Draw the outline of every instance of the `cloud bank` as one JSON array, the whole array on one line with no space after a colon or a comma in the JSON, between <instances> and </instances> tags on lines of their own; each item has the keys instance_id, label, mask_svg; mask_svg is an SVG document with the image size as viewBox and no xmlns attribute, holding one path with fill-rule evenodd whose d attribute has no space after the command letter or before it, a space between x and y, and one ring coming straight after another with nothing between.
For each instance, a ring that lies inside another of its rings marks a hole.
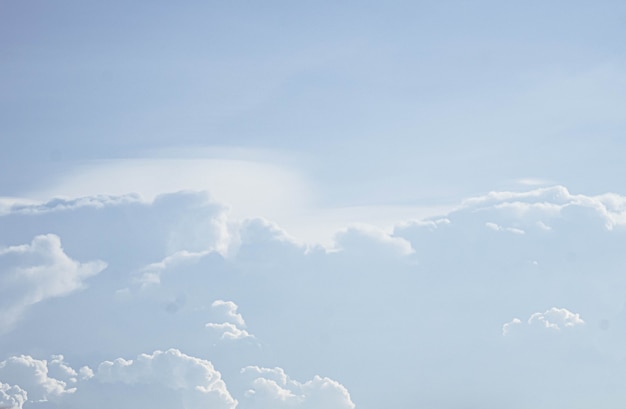
<instances>
[{"instance_id":1,"label":"cloud bank","mask_svg":"<svg viewBox=\"0 0 626 409\"><path fill-rule=\"evenodd\" d=\"M332 247L302 244L273 222L260 218L230 220L226 209L203 193L172 193L148 202L134 196L85 198L8 206L0 220L3 335L0 339L0 403L10 407L148 407L301 408L456 407L463 405L518 408L568 406L601 398L605 408L617 408L626 399L620 379L626 379L623 363L626 356L625 262L626 198L615 194L586 196L558 186L521 192L494 192L462 202L455 210L436 218L409 220L386 232L363 224L338 231ZM526 390L539 390L548 383L552 392L529 395Z\"/></svg>"}]
</instances>

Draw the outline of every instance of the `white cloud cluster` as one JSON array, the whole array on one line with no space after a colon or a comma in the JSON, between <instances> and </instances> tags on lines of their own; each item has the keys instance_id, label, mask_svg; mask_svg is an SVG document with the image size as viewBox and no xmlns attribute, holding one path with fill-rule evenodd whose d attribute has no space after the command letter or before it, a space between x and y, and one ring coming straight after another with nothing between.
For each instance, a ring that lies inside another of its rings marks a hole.
<instances>
[{"instance_id":1,"label":"white cloud cluster","mask_svg":"<svg viewBox=\"0 0 626 409\"><path fill-rule=\"evenodd\" d=\"M518 193L495 193L468 201L444 217L400 224L391 232L360 226L338 232L333 249L302 245L275 224L263 219L225 220L221 207L196 194L176 193L147 204L133 197L120 200L91 198L77 202L58 200L39 208L29 203L0 216L0 242L12 244L3 251L1 280L8 280L10 271L43 271L60 275L57 265L80 266L65 254L81 260L106 260L108 271L90 279L47 281L44 273L24 288L37 288L46 303L32 308L0 341L0 350L46 357L57 354L47 361L47 382L22 382L7 373L1 379L7 400L28 396L27 405L50 405L59 396L58 407L117 407L190 408L215 398L215 407L261 408L352 408L355 402L363 409L382 407L455 407L460 401L481 404L480 397L498 389L505 398L515 389L494 373L510 370L517 383L530 389L548 380L549 371L537 377L528 361L563 363L580 370L585 382L594 353L626 357L626 327L621 325L624 314L623 245L626 230L617 222L624 202L621 197L572 195L561 187ZM16 248L33 249L38 245L14 246L31 240L35 236L55 249L54 240L63 239L63 248L51 259L65 261L45 264L41 255L55 252L33 251L30 259ZM22 300L26 291L18 287L0 287L2 308ZM559 307L509 320L534 305L575 306L585 317ZM401 391L398 395L381 392L380 379L361 369L366 355L369 366L385 373L385 388ZM297 383L273 365L287 368L310 381ZM41 384L61 382L62 394L47 393ZM109 358L136 356L141 351L157 351L129 361L121 359L97 364ZM203 379L219 374L223 382L211 389ZM565 388L575 370L552 384ZM311 373L326 374L349 385L350 392L335 381ZM226 253L216 244L225 236L229 244ZM460 393L454 398L444 392L452 388ZM506 341L494 335L501 327ZM32 403L46 395L48 403ZM200 226L191 223L197 213ZM57 291L55 284L72 291ZM602 353L593 349L601 341ZM74 370L66 361L78 363ZM218 226L229 226L222 234ZM585 331L569 331L582 326Z\"/></svg>"},{"instance_id":2,"label":"white cloud cluster","mask_svg":"<svg viewBox=\"0 0 626 409\"><path fill-rule=\"evenodd\" d=\"M585 323L578 313L574 313L564 308L559 308L553 307L543 313L539 312L532 314L528 320L529 325L537 324L543 327L551 329L559 330L562 328L572 327L582 325Z\"/></svg>"},{"instance_id":3,"label":"white cloud cluster","mask_svg":"<svg viewBox=\"0 0 626 409\"><path fill-rule=\"evenodd\" d=\"M339 383L333 380L316 376L311 380L303 383L290 379L281 368L263 368L256 366L249 366L241 370L244 376L251 380L251 387L245 394L245 399L242 403L241 409L354 409L355 407L346 388Z\"/></svg>"},{"instance_id":4,"label":"white cloud cluster","mask_svg":"<svg viewBox=\"0 0 626 409\"><path fill-rule=\"evenodd\" d=\"M563 328L569 328L584 325L585 321L581 318L579 313L574 313L564 308L553 307L543 312L538 312L531 314L527 321L528 326L538 326L542 328L560 331ZM521 326L522 322L519 318L515 318L509 322L504 324L502 328L502 333L504 336L509 335L515 326Z\"/></svg>"},{"instance_id":5,"label":"white cloud cluster","mask_svg":"<svg viewBox=\"0 0 626 409\"><path fill-rule=\"evenodd\" d=\"M27 393L22 389L18 386L13 386L0 382L0 408L5 409L22 409L24 404L27 399Z\"/></svg>"},{"instance_id":6,"label":"white cloud cluster","mask_svg":"<svg viewBox=\"0 0 626 409\"><path fill-rule=\"evenodd\" d=\"M26 310L30 306L50 298L63 296L84 288L86 279L99 273L106 268L106 263L101 261L81 263L70 258L64 251L59 237L52 234L36 236L30 244L12 246L0 249L0 315L0 331L10 329Z\"/></svg>"},{"instance_id":7,"label":"white cloud cluster","mask_svg":"<svg viewBox=\"0 0 626 409\"><path fill-rule=\"evenodd\" d=\"M237 401L230 395L220 374L209 361L187 355L175 349L164 351L156 351L151 354L140 354L135 360L127 360L120 358L113 361L105 361L99 365L93 379L105 383L121 383L129 385L144 384L158 385L165 388L180 392L183 404L182 408L198 408L203 407L219 409L231 409L236 407Z\"/></svg>"},{"instance_id":8,"label":"white cloud cluster","mask_svg":"<svg viewBox=\"0 0 626 409\"><path fill-rule=\"evenodd\" d=\"M0 379L10 382L10 384L17 385L21 390L26 392L28 397L28 401L38 402L43 401L57 401L67 394L71 394L76 391L75 382L76 384L75 372L64 363L62 357L57 356L49 363L45 360L39 360L26 355L12 356L5 360L0 362ZM55 372L62 376L66 380L53 377L49 372Z\"/></svg>"}]
</instances>

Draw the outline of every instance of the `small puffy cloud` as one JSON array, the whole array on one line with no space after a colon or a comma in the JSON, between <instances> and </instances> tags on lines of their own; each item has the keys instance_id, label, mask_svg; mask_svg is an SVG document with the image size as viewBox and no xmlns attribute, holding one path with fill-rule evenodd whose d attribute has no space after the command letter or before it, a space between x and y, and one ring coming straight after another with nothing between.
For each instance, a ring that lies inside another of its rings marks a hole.
<instances>
[{"instance_id":1,"label":"small puffy cloud","mask_svg":"<svg viewBox=\"0 0 626 409\"><path fill-rule=\"evenodd\" d=\"M207 323L205 326L220 337L220 339L226 340L234 340L246 338L254 338L249 332L244 329L246 326L245 322L241 314L237 312L238 307L234 302L230 301L216 300L211 304L211 317L215 322Z\"/></svg>"},{"instance_id":2,"label":"small puffy cloud","mask_svg":"<svg viewBox=\"0 0 626 409\"><path fill-rule=\"evenodd\" d=\"M28 307L50 298L65 296L73 292L84 288L86 279L101 272L108 265L101 261L96 261L81 263L70 258L63 250L60 238L53 234L36 236L30 244L7 247L0 250L0 270L2 274L0 278L0 328L7 330L16 322Z\"/></svg>"},{"instance_id":3,"label":"small puffy cloud","mask_svg":"<svg viewBox=\"0 0 626 409\"><path fill-rule=\"evenodd\" d=\"M256 366L249 366L241 370L244 377L249 380L250 386L241 405L241 409L317 409L321 408L328 409L354 409L356 405L352 402L348 390L338 382L325 377L316 376L311 380L302 383L291 379L287 376L282 368L263 368Z\"/></svg>"},{"instance_id":4,"label":"small puffy cloud","mask_svg":"<svg viewBox=\"0 0 626 409\"><path fill-rule=\"evenodd\" d=\"M502 335L504 336L509 335L514 326L519 325L520 325L522 321L517 318L515 318L509 322L504 324L502 328Z\"/></svg>"},{"instance_id":5,"label":"small puffy cloud","mask_svg":"<svg viewBox=\"0 0 626 409\"><path fill-rule=\"evenodd\" d=\"M101 363L92 379L104 383L120 383L128 385L144 384L157 385L175 391L181 395L183 404L181 408L189 408L202 407L218 409L234 409L238 402L230 395L220 374L209 361L187 355L176 349L171 349L166 351L156 351L152 354L140 354L135 360L126 360L122 358ZM162 407L157 404L149 407ZM149 404L149 399L144 403Z\"/></svg>"},{"instance_id":6,"label":"small puffy cloud","mask_svg":"<svg viewBox=\"0 0 626 409\"><path fill-rule=\"evenodd\" d=\"M216 300L212 303L211 308L212 314L215 318L223 321L232 323L238 326L238 327L245 328L246 324L241 314L237 312L238 308L237 304L231 301Z\"/></svg>"},{"instance_id":7,"label":"small puffy cloud","mask_svg":"<svg viewBox=\"0 0 626 409\"><path fill-rule=\"evenodd\" d=\"M55 372L59 373L66 378L75 372L62 361L62 357L54 357L50 364L45 360L39 360L26 355L14 356L0 362L0 379L18 386L28 394L28 401L37 401L57 400L67 394L75 393L76 387L69 388L66 381L54 377L48 372L52 367L56 367Z\"/></svg>"},{"instance_id":8,"label":"small puffy cloud","mask_svg":"<svg viewBox=\"0 0 626 409\"><path fill-rule=\"evenodd\" d=\"M580 314L572 312L564 308L559 308L553 307L543 313L539 312L532 314L528 320L528 325L533 325L537 324L543 327L558 330L569 327L579 326L585 324L584 320L580 318Z\"/></svg>"},{"instance_id":9,"label":"small puffy cloud","mask_svg":"<svg viewBox=\"0 0 626 409\"><path fill-rule=\"evenodd\" d=\"M585 322L578 313L574 313L564 308L553 307L543 312L538 312L531 314L527 321L527 326L536 326L542 328L559 331L564 328L570 328L583 325L586 323ZM509 335L515 327L520 327L523 325L521 320L519 318L515 318L502 326L502 335L505 336Z\"/></svg>"},{"instance_id":10,"label":"small puffy cloud","mask_svg":"<svg viewBox=\"0 0 626 409\"><path fill-rule=\"evenodd\" d=\"M0 408L5 409L22 409L24 404L27 400L27 392L22 389L18 386L14 386L0 382Z\"/></svg>"}]
</instances>

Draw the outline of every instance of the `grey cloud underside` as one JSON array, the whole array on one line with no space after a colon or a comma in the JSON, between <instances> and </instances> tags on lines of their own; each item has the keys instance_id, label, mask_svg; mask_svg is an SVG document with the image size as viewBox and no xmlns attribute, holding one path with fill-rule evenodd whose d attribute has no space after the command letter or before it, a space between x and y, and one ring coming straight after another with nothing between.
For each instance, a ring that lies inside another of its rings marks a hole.
<instances>
[{"instance_id":1,"label":"grey cloud underside","mask_svg":"<svg viewBox=\"0 0 626 409\"><path fill-rule=\"evenodd\" d=\"M86 365L95 370L95 379L78 381L73 399L86 399L117 387L127 390L156 391L154 396L176 407L196 407L184 400L183 392L160 390L151 382L100 384L97 369L102 362L176 349L183 356L208 362L218 371L228 393L240 408L290 407L296 408L349 408L352 400L359 408L480 406L486 408L547 408L597 400L612 409L625 400L626 316L626 278L622 272L626 261L626 198L617 195L589 196L570 194L565 188L556 187L521 193L495 193L463 202L456 211L437 219L405 222L390 233L353 227L337 234L335 250L302 246L269 221L255 219L236 224L229 220L224 208L203 194L173 193L146 204L135 197L103 197L15 207L0 217L0 242L5 249L31 243L34 237L50 234L58 236L65 255L80 264L103 259L108 268L86 278L80 290L32 303L10 332L0 338L1 360L24 354L39 360L61 352L76 367ZM19 401L21 393L14 385L32 393L8 373L0 373L1 399ZM278 382L277 373L247 368L283 368L292 380ZM317 387L335 392L321 395L306 391ZM529 394L523 391L540 390L549 384L550 393ZM562 330L553 332L547 323L559 322ZM24 408L45 405L28 401ZM503 337L505 324L512 329Z\"/></svg>"}]
</instances>

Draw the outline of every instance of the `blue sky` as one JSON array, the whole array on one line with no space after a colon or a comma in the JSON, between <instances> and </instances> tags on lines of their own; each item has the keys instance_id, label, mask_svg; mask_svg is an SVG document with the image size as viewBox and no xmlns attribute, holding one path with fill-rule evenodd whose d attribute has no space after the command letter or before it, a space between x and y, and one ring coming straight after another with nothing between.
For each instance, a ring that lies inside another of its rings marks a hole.
<instances>
[{"instance_id":1,"label":"blue sky","mask_svg":"<svg viewBox=\"0 0 626 409\"><path fill-rule=\"evenodd\" d=\"M0 1L0 407L26 409L66 407L319 408L577 407L617 408L624 399L625 283L622 276L626 199L623 153L626 149L626 3L615 1L500 2L496 1L287 2L123 1Z\"/></svg>"}]
</instances>

